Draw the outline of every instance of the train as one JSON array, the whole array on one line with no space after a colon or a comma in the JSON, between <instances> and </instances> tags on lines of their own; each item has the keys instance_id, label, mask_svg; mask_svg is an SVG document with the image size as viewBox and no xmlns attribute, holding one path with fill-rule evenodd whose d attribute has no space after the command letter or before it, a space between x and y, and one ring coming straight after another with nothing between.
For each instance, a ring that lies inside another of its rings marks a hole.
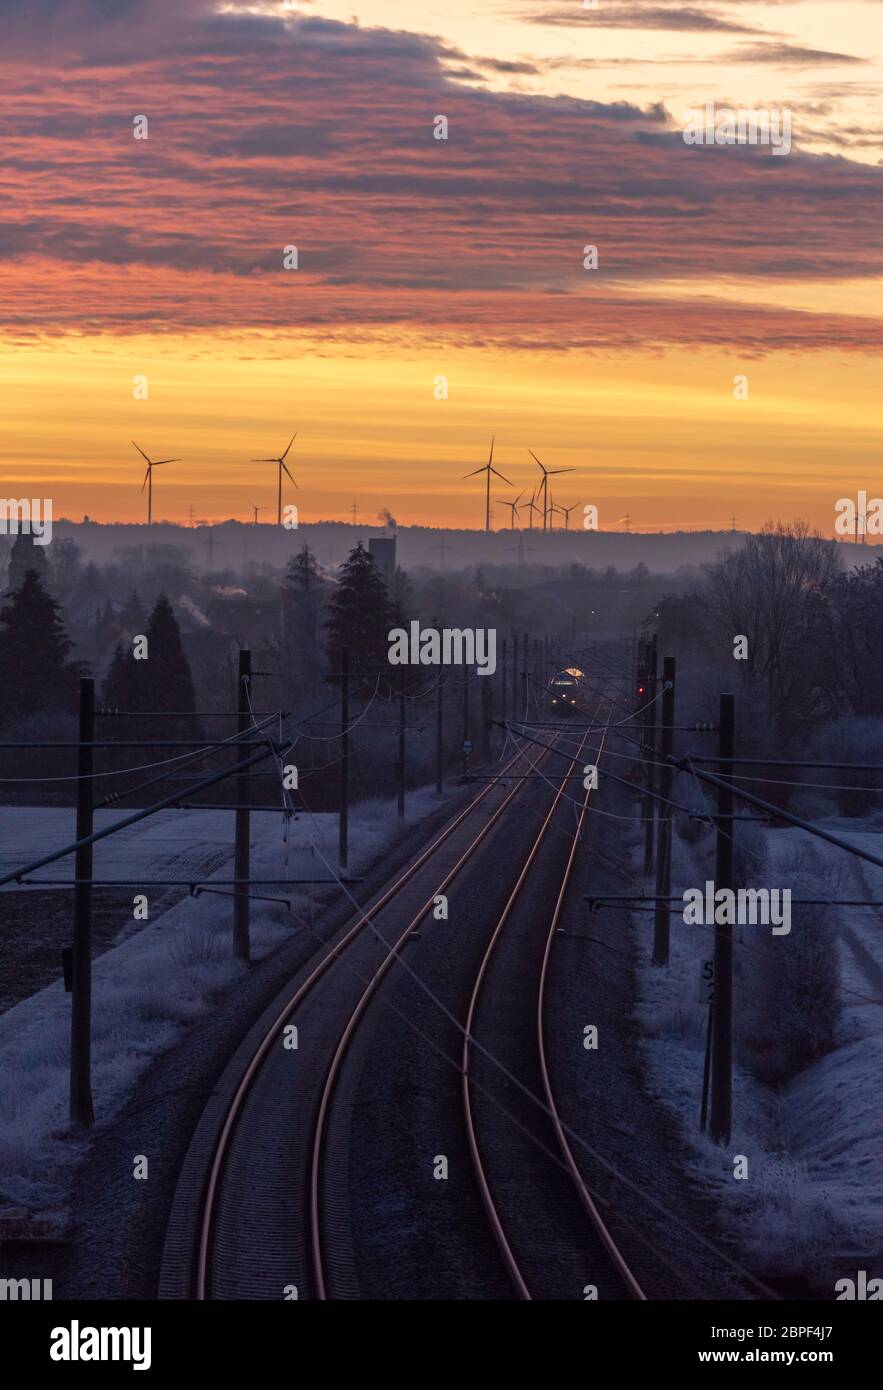
<instances>
[{"instance_id":1,"label":"train","mask_svg":"<svg viewBox=\"0 0 883 1390\"><path fill-rule=\"evenodd\" d=\"M568 667L554 674L550 679L548 700L550 709L558 716L569 716L576 712L579 705L579 682L584 673L577 667Z\"/></svg>"}]
</instances>

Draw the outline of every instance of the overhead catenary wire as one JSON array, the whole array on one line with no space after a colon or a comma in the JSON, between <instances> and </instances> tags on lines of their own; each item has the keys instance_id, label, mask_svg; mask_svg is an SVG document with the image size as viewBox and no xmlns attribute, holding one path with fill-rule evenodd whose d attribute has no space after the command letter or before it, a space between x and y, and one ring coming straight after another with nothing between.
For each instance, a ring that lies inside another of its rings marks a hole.
<instances>
[{"instance_id":1,"label":"overhead catenary wire","mask_svg":"<svg viewBox=\"0 0 883 1390\"><path fill-rule=\"evenodd\" d=\"M220 749L233 746L244 736L239 732L226 740L206 745L196 745L195 751L176 755L150 763L135 766L90 773L93 778L119 776L140 771L146 771L180 762L185 763L199 760ZM77 782L81 780L79 773L60 776L43 776L32 778L0 778L0 783L44 783ZM110 748L145 746L151 745L107 743L103 745L89 745L93 747L102 746ZM144 784L139 789L166 779L161 777ZM78 742L65 746L80 748ZM155 746L175 746L160 742ZM274 716L261 723L270 724ZM120 793L118 798L122 799L128 793Z\"/></svg>"},{"instance_id":2,"label":"overhead catenary wire","mask_svg":"<svg viewBox=\"0 0 883 1390\"><path fill-rule=\"evenodd\" d=\"M728 775L735 781L752 782L769 785L790 787L797 790L842 791L852 791L873 796L883 794L883 787L871 787L860 784L832 784L772 778L733 773ZM636 755L626 752L619 752L607 749L604 756L633 761ZM641 762L644 767L664 768L665 764L657 759L642 757ZM710 759L699 759L694 756L692 761L718 761ZM847 769L859 765L843 764ZM617 733L622 737L623 731L618 729ZM812 764L796 764L800 766L812 766ZM649 749L652 745L640 745Z\"/></svg>"},{"instance_id":3,"label":"overhead catenary wire","mask_svg":"<svg viewBox=\"0 0 883 1390\"><path fill-rule=\"evenodd\" d=\"M687 808L659 794L654 794L654 798L670 806L693 819L707 820L708 816ZM613 813L600 811L595 807L593 813L614 816L618 819L624 819L637 821L647 819L640 816L620 816ZM636 790L627 780L609 772L605 772L605 777L609 776L614 780L626 786L631 790ZM514 737L523 739L532 743L538 742L527 734L516 728L512 730ZM576 755L572 756L553 748L552 751L563 757L568 758L572 762L577 760ZM565 795L565 799L576 805L582 804ZM590 813L594 808L589 806ZM499 725L500 721L492 721ZM542 771L538 775L543 776ZM642 795L648 794L642 791ZM511 724L512 720L506 723Z\"/></svg>"},{"instance_id":4,"label":"overhead catenary wire","mask_svg":"<svg viewBox=\"0 0 883 1390\"><path fill-rule=\"evenodd\" d=\"M817 825L769 803L749 792L733 786L731 782L706 771L695 768L689 755L682 758L672 757L670 762L680 772L689 771L696 777L711 784L731 791L732 794L789 822L798 828L802 829L878 867L883 869L883 858L848 842Z\"/></svg>"},{"instance_id":5,"label":"overhead catenary wire","mask_svg":"<svg viewBox=\"0 0 883 1390\"><path fill-rule=\"evenodd\" d=\"M130 814L112 825L97 831L62 848L27 864L0 877L0 888L7 883L18 881L24 876L69 855L86 846L94 844L131 825L139 822L173 805L180 797L176 794L162 799L148 807ZM229 776L238 769L234 766L215 773L199 782L190 789L191 793L216 784ZM271 756L266 747L260 747L240 762L238 767L248 767Z\"/></svg>"},{"instance_id":6,"label":"overhead catenary wire","mask_svg":"<svg viewBox=\"0 0 883 1390\"><path fill-rule=\"evenodd\" d=\"M703 1235L676 1213L669 1210L637 1184L619 1167L608 1160L569 1125L561 1121L563 1130L578 1146L638 1197L667 1219L675 1222L686 1230L708 1250L769 1296L777 1296L750 1271L741 1266L734 1258ZM460 1021L413 968L401 952L389 943L369 914L362 909L344 886L344 891L357 911L363 914L378 938L431 1002L439 1009L462 1037L467 1037L466 1029ZM536 1094L501 1062L473 1035L469 1035L472 1045L512 1084L533 1104L551 1118L548 1108ZM318 847L317 852L330 873L336 872ZM460 1063L448 1058L457 1073L461 1071Z\"/></svg>"},{"instance_id":7,"label":"overhead catenary wire","mask_svg":"<svg viewBox=\"0 0 883 1390\"><path fill-rule=\"evenodd\" d=\"M774 1298L779 1297L749 1271L744 1268L725 1251L719 1248L675 1213L671 1212L634 1182L621 1170L607 1160L568 1125L562 1122L563 1131L606 1170L611 1173L639 1197L668 1219L674 1221L693 1235L706 1248L767 1295ZM467 1036L465 1028L404 958L401 951L392 946L367 910L360 907L318 845L314 847L329 873L336 877L357 913L372 930L377 938L404 968L421 990L436 1006L463 1037ZM497 1060L484 1045L472 1038L474 1046L532 1102L549 1114L544 1102ZM382 994L378 997L390 1006L418 1036L424 1037L423 1031ZM338 958L343 967L364 982L368 981L344 955ZM462 1065L438 1048L427 1038L433 1048L460 1074ZM307 806L307 815L314 815Z\"/></svg>"}]
</instances>

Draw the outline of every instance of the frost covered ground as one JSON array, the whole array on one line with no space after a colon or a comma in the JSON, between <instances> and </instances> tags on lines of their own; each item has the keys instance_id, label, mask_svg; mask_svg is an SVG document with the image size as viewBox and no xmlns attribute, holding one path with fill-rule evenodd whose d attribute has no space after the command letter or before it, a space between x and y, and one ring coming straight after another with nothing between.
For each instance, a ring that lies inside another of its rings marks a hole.
<instances>
[{"instance_id":1,"label":"frost covered ground","mask_svg":"<svg viewBox=\"0 0 883 1390\"><path fill-rule=\"evenodd\" d=\"M106 1123L130 1094L138 1076L158 1054L173 1046L187 1027L248 969L231 956L232 898L209 894L184 898L153 921L127 923L116 946L93 961L93 1084L96 1114ZM67 1136L70 999L59 981L0 1015L0 1215L19 1209L64 1222L66 1182L83 1149ZM215 812L159 813L132 832L123 832L96 848L95 877L232 878L231 812ZM252 876L256 878L325 878L337 864L338 816L302 814L291 825L287 843L283 839L283 818L267 814L252 816ZM282 903L254 901L251 910L252 957L258 961L294 931L305 931L331 897L328 888L287 887L283 884L254 891L290 901L291 910ZM70 812L63 810L24 814L20 808L3 813L2 863L13 867L63 844L70 833ZM391 804L377 801L355 806L350 815L350 874L358 875L403 832ZM409 793L407 827L438 807L439 799L432 790ZM62 861L60 876L70 875L69 861Z\"/></svg>"},{"instance_id":2,"label":"frost covered ground","mask_svg":"<svg viewBox=\"0 0 883 1390\"><path fill-rule=\"evenodd\" d=\"M737 1063L734 1080L734 1129L730 1146L722 1151L700 1133L699 1123L707 1011L700 989L701 962L713 956L713 932L704 926L685 926L678 914L671 917L671 962L668 970L655 969L648 963L648 916L632 917L641 942L638 1011L649 1086L660 1102L677 1113L696 1176L716 1193L727 1226L755 1268L773 1277L801 1276L824 1296L844 1270L862 1268L880 1273L883 1260L881 1205L883 1130L880 1078L883 1073L883 910L843 908L832 913L835 970L839 971L840 1010L832 1049L778 1087L764 1084L743 1064ZM763 882L792 888L793 896L883 900L883 872L797 829L759 831L759 841L773 871ZM704 883L708 861L675 836L672 892ZM824 822L839 835L880 855L883 823L846 820ZM751 934L770 930L759 927L737 928L736 954L742 956L742 998L748 1001L752 987ZM735 1180L733 1160L739 1153L748 1159L748 1179ZM808 875L800 853L811 843L818 871ZM787 953L791 938L781 935L770 949Z\"/></svg>"}]
</instances>

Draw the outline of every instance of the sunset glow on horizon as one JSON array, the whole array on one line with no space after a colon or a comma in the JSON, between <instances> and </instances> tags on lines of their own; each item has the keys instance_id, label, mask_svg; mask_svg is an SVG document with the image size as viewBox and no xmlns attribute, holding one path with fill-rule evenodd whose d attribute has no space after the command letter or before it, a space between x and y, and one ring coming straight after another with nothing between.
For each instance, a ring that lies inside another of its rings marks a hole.
<instances>
[{"instance_id":1,"label":"sunset glow on horizon","mask_svg":"<svg viewBox=\"0 0 883 1390\"><path fill-rule=\"evenodd\" d=\"M874 110L881 86L880 27L872 5L763 4L680 7L629 2L569 16L564 7L441 7L418 17L384 0L362 6L356 24L341 5L123 4L111 20L97 0L12 5L0 101L4 130L0 364L6 437L2 494L52 496L56 516L139 522L146 516L137 443L153 457L181 457L153 480L156 520L251 518L253 506L275 507L275 472L248 460L277 454L297 430L286 495L306 522L389 509L402 524L482 526L482 480L462 477L483 463L494 434L499 501L535 486L531 449L552 467L571 468L554 490L560 504L596 505L607 530L628 510L635 530L741 526L800 517L832 535L835 499L880 486L883 167ZM766 98L793 109L794 149L785 159L751 147L694 148L683 143L680 117L694 99L750 105ZM598 247L598 270L584 269L585 246ZM432 138L438 114L448 117L448 139ZM133 120L148 118L149 138L133 139ZM297 246L297 269L283 269L285 247Z\"/></svg>"}]
</instances>

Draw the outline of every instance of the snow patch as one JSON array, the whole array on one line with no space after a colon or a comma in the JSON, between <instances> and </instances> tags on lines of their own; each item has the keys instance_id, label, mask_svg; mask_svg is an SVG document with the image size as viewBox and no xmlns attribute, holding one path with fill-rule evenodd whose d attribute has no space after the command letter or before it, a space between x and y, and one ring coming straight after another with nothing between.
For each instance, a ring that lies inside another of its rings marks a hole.
<instances>
[{"instance_id":1,"label":"snow patch","mask_svg":"<svg viewBox=\"0 0 883 1390\"><path fill-rule=\"evenodd\" d=\"M98 1123L107 1124L130 1096L140 1074L161 1053L175 1045L186 1028L210 1008L215 997L249 970L231 957L232 898L209 894L186 898L96 959L93 965L93 1095ZM27 1207L64 1225L67 1182L86 1145L68 1132L70 1001L59 981L0 1015L0 1207ZM295 930L308 930L325 904L338 900L338 889L286 885L284 880L328 875L318 851L336 868L338 825L336 814L299 814L286 832L281 816L252 815L252 877L282 879L278 887L255 888L254 892L291 901L291 912L281 903L253 901L251 913L252 959L262 960ZM232 877L232 812L159 813L131 833L121 832L96 848L96 877L163 877L174 863L179 871L168 876L201 879L209 847L214 857L214 878ZM389 802L363 802L350 814L350 873L359 875L410 826L440 806L432 789L409 793L407 821L399 823ZM40 852L41 844L27 837L32 816L5 811L2 862L14 867ZM69 811L39 811L40 840L52 849L64 842ZM62 860L62 878L71 873Z\"/></svg>"}]
</instances>

